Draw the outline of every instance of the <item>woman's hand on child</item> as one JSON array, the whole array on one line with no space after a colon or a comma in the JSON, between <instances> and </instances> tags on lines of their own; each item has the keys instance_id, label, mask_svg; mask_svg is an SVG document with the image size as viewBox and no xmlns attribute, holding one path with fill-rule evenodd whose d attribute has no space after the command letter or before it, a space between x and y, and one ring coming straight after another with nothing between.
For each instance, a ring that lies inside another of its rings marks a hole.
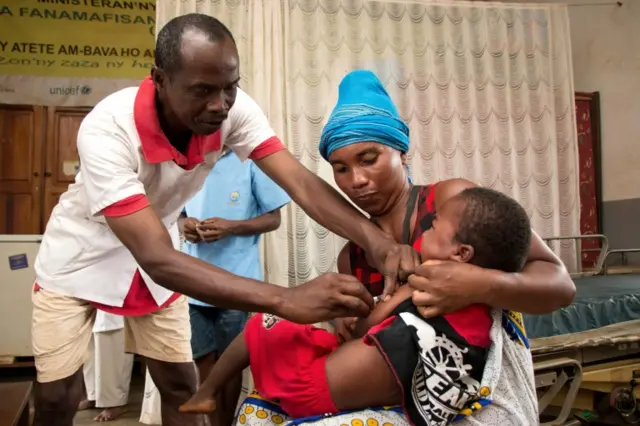
<instances>
[{"instance_id":1,"label":"woman's hand on child","mask_svg":"<svg viewBox=\"0 0 640 426\"><path fill-rule=\"evenodd\" d=\"M384 287L382 296L382 300L388 300L396 291L400 283L405 282L408 276L414 272L414 268L420 264L420 260L419 255L411 246L398 244L391 237L387 236L388 237L378 240L382 243L375 246L367 252L368 259L377 270L383 273L384 277Z\"/></svg>"},{"instance_id":2,"label":"woman's hand on child","mask_svg":"<svg viewBox=\"0 0 640 426\"><path fill-rule=\"evenodd\" d=\"M356 317L347 317L345 318L338 318L334 320L333 324L335 329L335 333L337 337L340 344L353 339L353 332L356 322L359 319Z\"/></svg>"},{"instance_id":3,"label":"woman's hand on child","mask_svg":"<svg viewBox=\"0 0 640 426\"><path fill-rule=\"evenodd\" d=\"M488 270L466 263L430 260L417 267L414 274L409 277L408 282L413 291L412 299L421 314L425 317L433 317L458 310L475 303L488 303L487 290L493 277L489 276L493 271Z\"/></svg>"}]
</instances>

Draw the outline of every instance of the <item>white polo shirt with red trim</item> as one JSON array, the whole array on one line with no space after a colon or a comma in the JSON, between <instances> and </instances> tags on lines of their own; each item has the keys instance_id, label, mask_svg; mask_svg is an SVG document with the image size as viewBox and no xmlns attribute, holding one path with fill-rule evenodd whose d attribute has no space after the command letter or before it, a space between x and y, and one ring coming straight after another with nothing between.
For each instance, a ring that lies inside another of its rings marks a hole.
<instances>
[{"instance_id":1,"label":"white polo shirt with red trim","mask_svg":"<svg viewBox=\"0 0 640 426\"><path fill-rule=\"evenodd\" d=\"M160 128L155 102L156 91L153 82L147 77L138 88L126 88L105 98L86 116L79 129L77 144L81 167L75 181L61 197L50 218L35 263L36 287L89 301L100 310L121 315L145 315L166 306L180 296L155 283L139 266L133 257L106 224L105 216L124 216L151 206L167 228L177 249L179 242L177 220L185 204L202 186L225 145L232 149L239 158L257 160L285 148L275 134L262 110L246 93L239 89L235 103L220 130L211 136L192 136L186 155L181 154L169 142Z\"/></svg>"}]
</instances>

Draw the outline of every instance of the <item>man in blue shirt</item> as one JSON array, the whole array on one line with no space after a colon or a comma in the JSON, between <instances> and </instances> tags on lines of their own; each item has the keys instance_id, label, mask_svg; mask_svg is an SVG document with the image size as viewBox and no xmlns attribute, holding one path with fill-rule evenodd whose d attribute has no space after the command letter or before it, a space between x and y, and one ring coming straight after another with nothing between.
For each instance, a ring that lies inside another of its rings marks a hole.
<instances>
[{"instance_id":1,"label":"man in blue shirt","mask_svg":"<svg viewBox=\"0 0 640 426\"><path fill-rule=\"evenodd\" d=\"M251 161L242 162L235 154L226 149L209 175L202 189L186 204L181 228L186 240L183 251L188 254L240 276L262 281L263 274L259 256L259 242L261 234L275 230L280 226L281 218L279 209L291 201L287 194L269 178ZM191 344L201 381L206 378L218 357L242 330L247 317L245 312L214 307L190 298ZM210 418L212 426L226 426L232 424L235 408L240 394L242 377L238 377L217 397L217 408Z\"/></svg>"}]
</instances>

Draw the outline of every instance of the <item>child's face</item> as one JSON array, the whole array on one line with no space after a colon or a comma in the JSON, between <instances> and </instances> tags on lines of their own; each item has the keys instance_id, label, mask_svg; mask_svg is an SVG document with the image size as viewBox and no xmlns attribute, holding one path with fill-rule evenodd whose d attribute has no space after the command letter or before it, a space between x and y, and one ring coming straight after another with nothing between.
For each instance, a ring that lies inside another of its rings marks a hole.
<instances>
[{"instance_id":1,"label":"child's face","mask_svg":"<svg viewBox=\"0 0 640 426\"><path fill-rule=\"evenodd\" d=\"M464 262L468 262L471 258L473 254L473 250L471 246L458 243L455 239L456 233L464 207L464 201L454 198L447 201L437 212L431 228L422 234L421 253L422 261L433 260L450 260Z\"/></svg>"}]
</instances>

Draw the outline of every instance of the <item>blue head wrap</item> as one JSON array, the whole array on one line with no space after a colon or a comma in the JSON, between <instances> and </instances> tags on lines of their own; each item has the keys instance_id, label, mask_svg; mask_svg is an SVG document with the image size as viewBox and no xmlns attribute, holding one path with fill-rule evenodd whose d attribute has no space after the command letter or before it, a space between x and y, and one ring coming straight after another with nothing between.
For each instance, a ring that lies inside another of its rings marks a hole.
<instances>
[{"instance_id":1,"label":"blue head wrap","mask_svg":"<svg viewBox=\"0 0 640 426\"><path fill-rule=\"evenodd\" d=\"M406 153L409 149L409 128L402 120L393 102L380 81L373 72L366 70L352 71L344 77L339 86L338 101L322 133L319 148L320 153L327 162L333 151L355 143L370 141L377 142L394 148L401 152Z\"/></svg>"}]
</instances>

